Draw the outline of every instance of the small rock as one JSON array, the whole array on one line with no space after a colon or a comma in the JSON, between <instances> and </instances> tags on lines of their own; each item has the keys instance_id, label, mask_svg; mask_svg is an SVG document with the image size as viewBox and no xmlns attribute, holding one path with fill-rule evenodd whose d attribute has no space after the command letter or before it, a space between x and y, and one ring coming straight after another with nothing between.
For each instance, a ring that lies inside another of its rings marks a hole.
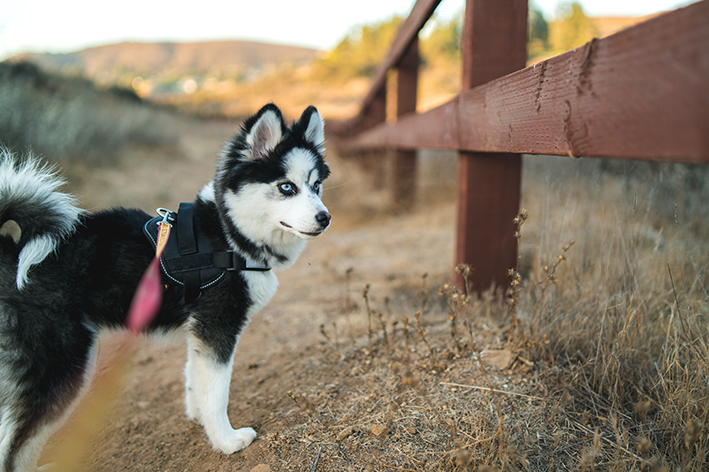
<instances>
[{"instance_id":1,"label":"small rock","mask_svg":"<svg viewBox=\"0 0 709 472\"><path fill-rule=\"evenodd\" d=\"M371 433L376 437L378 437L386 434L389 432L389 428L385 426L375 425L373 425L370 430Z\"/></svg>"},{"instance_id":2,"label":"small rock","mask_svg":"<svg viewBox=\"0 0 709 472\"><path fill-rule=\"evenodd\" d=\"M501 350L485 350L480 353L482 360L486 363L494 366L501 370L504 370L511 367L517 356L510 350L503 349Z\"/></svg>"},{"instance_id":3,"label":"small rock","mask_svg":"<svg viewBox=\"0 0 709 472\"><path fill-rule=\"evenodd\" d=\"M340 442L351 435L355 432L355 428L353 426L349 426L345 428L337 435L337 441Z\"/></svg>"}]
</instances>

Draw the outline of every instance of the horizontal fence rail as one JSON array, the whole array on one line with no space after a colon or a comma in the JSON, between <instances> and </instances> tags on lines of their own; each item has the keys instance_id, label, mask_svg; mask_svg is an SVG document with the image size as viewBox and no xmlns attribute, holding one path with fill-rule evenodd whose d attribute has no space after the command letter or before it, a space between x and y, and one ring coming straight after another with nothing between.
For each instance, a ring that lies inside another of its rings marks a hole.
<instances>
[{"instance_id":1,"label":"horizontal fence rail","mask_svg":"<svg viewBox=\"0 0 709 472\"><path fill-rule=\"evenodd\" d=\"M425 113L409 115L359 134L346 143L349 148L395 147L400 148L438 148L484 152L501 152L658 160L701 163L709 162L709 2L705 1L660 16L605 38L591 41L584 46L464 92L451 101Z\"/></svg>"}]
</instances>

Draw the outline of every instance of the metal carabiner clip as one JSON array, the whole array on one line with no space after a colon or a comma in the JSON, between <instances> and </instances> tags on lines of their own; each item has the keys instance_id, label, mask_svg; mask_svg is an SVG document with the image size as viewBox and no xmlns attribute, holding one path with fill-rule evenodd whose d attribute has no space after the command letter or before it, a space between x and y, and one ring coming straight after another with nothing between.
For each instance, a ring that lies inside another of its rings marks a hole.
<instances>
[{"instance_id":1,"label":"metal carabiner clip","mask_svg":"<svg viewBox=\"0 0 709 472\"><path fill-rule=\"evenodd\" d=\"M171 227L172 227L171 223L169 222L174 222L175 219L173 215L173 212L167 209L163 208L157 208L156 210L157 214L163 218L161 222L157 223L160 225L161 224L166 224Z\"/></svg>"}]
</instances>

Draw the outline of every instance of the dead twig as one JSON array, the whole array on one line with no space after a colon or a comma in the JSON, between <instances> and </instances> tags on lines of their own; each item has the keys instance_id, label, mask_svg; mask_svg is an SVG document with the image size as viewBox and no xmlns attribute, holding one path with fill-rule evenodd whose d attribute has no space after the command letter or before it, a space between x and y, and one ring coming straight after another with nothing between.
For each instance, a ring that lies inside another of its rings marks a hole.
<instances>
[{"instance_id":1,"label":"dead twig","mask_svg":"<svg viewBox=\"0 0 709 472\"><path fill-rule=\"evenodd\" d=\"M311 469L311 472L315 472L318 465L322 450L322 446L320 446L318 450L318 452L313 465Z\"/></svg>"},{"instance_id":2,"label":"dead twig","mask_svg":"<svg viewBox=\"0 0 709 472\"><path fill-rule=\"evenodd\" d=\"M381 464L382 467L386 468L391 469L408 472L418 472L416 471L411 469L403 468L395 466L385 465L386 464Z\"/></svg>"},{"instance_id":3,"label":"dead twig","mask_svg":"<svg viewBox=\"0 0 709 472\"><path fill-rule=\"evenodd\" d=\"M509 392L492 388L480 386L468 385L446 382L440 382L441 385L446 385L456 387L467 388L497 393L526 398L536 400L543 400L542 398L534 396L513 392Z\"/></svg>"}]
</instances>

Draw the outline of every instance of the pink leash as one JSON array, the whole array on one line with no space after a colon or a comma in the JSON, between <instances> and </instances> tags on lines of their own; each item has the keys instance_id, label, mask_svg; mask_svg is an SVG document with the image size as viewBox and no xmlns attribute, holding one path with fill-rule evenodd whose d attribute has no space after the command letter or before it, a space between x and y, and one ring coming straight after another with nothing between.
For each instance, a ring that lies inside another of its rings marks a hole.
<instances>
[{"instance_id":1,"label":"pink leash","mask_svg":"<svg viewBox=\"0 0 709 472\"><path fill-rule=\"evenodd\" d=\"M171 212L161 208L157 212L164 218L159 224L158 240L157 238L155 258L151 262L141 278L131 303L126 322L126 327L131 331L135 333L141 332L152 320L159 310L162 299L162 285L159 268L159 261L167 243L172 225L168 222Z\"/></svg>"}]
</instances>

